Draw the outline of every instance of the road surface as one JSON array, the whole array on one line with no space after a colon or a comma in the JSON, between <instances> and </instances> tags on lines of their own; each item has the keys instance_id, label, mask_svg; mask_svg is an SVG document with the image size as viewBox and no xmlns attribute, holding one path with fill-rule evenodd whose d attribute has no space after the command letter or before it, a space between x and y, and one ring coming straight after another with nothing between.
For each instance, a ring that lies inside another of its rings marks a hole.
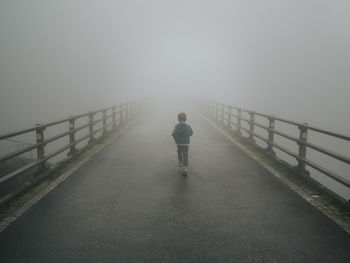
<instances>
[{"instance_id":1,"label":"road surface","mask_svg":"<svg viewBox=\"0 0 350 263\"><path fill-rule=\"evenodd\" d=\"M182 176L176 160L176 149L170 136L177 116L155 114L146 117L109 145L32 207L0 234L0 262L176 262L350 262L350 235L344 231L273 176L247 155L238 149L217 131L195 115L189 115L189 121L194 131L190 149L189 177Z\"/></svg>"}]
</instances>

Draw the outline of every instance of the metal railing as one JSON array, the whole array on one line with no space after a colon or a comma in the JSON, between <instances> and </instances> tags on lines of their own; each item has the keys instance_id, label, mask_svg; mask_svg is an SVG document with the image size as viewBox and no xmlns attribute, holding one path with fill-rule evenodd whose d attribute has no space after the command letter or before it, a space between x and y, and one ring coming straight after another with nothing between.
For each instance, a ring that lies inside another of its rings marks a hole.
<instances>
[{"instance_id":1,"label":"metal railing","mask_svg":"<svg viewBox=\"0 0 350 263\"><path fill-rule=\"evenodd\" d=\"M2 140L3 144L0 144L0 159L2 155L12 152L21 150L30 145L32 144L20 140L6 139ZM32 150L21 155L19 155L23 157L32 159L34 155Z\"/></svg>"},{"instance_id":2,"label":"metal railing","mask_svg":"<svg viewBox=\"0 0 350 263\"><path fill-rule=\"evenodd\" d=\"M312 131L323 134L349 142L350 140L350 136L311 126L306 123L301 123L273 116L252 111L229 105L222 104L217 102L202 100L204 101L200 101L200 108L203 113L231 130L242 136L242 131L245 131L248 135L248 140L256 146L255 137L263 141L267 144L266 153L274 154L274 147L290 156L295 158L297 162L297 166L295 167L300 173L309 174L305 167L307 165L338 182L349 189L350 186L350 181L343 177L313 161L309 160L306 156L307 149L309 148L335 159L346 164L350 164L350 158L342 154L330 150L315 144L308 142L308 131ZM295 127L299 130L299 137L292 136L284 132L275 129L276 122L279 122L291 125ZM288 148L279 144L274 141L274 135L278 135L290 141L295 142L298 146L298 154ZM256 115L257 116L267 119L269 125L263 125L255 120ZM267 131L267 138L255 132L255 126ZM242 117L243 113L248 114L249 118ZM247 124L248 128L242 126L243 122Z\"/></svg>"},{"instance_id":3,"label":"metal railing","mask_svg":"<svg viewBox=\"0 0 350 263\"><path fill-rule=\"evenodd\" d=\"M144 105L144 101L136 101L105 108L99 110L93 111L44 124L37 124L36 126L21 130L6 134L0 135L0 141L10 139L17 136L31 133L35 133L36 137L36 143L26 145L26 146L1 156L0 157L0 164L4 162L15 158L27 152L35 150L36 152L37 158L28 164L0 178L0 184L30 169L37 167L37 172L43 172L48 168L47 161L65 151L69 150L68 155L66 159L70 159L71 157L75 156L77 152L76 145L84 141L87 141L88 146L93 144L98 139L102 139L109 133L119 128L126 122L134 118L137 114L141 112ZM45 128L52 127L67 123L67 130L54 136L47 138L45 136ZM46 145L65 137L69 137L69 143L58 148L54 149L54 151L46 155ZM81 120L84 116L88 122L76 127L77 120ZM88 130L88 133L78 138L76 135L78 131L82 131L84 129ZM103 127L98 128L94 127L101 122ZM102 116L98 118L94 117L102 114ZM97 138L96 137L98 133L102 134Z\"/></svg>"}]
</instances>

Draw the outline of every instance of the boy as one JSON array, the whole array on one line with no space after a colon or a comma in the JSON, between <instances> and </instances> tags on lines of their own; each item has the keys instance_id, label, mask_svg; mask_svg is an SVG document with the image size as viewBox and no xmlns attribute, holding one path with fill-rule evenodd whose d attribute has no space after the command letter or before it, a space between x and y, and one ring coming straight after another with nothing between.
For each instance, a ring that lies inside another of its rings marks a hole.
<instances>
[{"instance_id":1,"label":"boy","mask_svg":"<svg viewBox=\"0 0 350 263\"><path fill-rule=\"evenodd\" d=\"M191 128L188 124L184 123L186 122L186 114L182 112L178 114L178 120L179 122L175 127L173 131L172 135L177 145L177 149L179 164L180 167L183 167L183 171L185 175L187 175L188 167L187 169L188 163L188 153L190 141L190 136L192 136L193 132Z\"/></svg>"}]
</instances>

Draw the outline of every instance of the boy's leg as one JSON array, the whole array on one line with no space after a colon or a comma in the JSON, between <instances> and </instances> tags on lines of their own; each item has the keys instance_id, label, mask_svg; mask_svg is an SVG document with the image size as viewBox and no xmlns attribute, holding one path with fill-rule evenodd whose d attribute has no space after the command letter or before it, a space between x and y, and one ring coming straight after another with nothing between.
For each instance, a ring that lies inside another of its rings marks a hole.
<instances>
[{"instance_id":1,"label":"boy's leg","mask_svg":"<svg viewBox=\"0 0 350 263\"><path fill-rule=\"evenodd\" d=\"M189 146L183 146L182 150L183 156L183 166L186 167L188 166L188 156Z\"/></svg>"},{"instance_id":2,"label":"boy's leg","mask_svg":"<svg viewBox=\"0 0 350 263\"><path fill-rule=\"evenodd\" d=\"M180 164L184 163L183 162L183 158L181 146L177 145L177 151L179 163Z\"/></svg>"}]
</instances>

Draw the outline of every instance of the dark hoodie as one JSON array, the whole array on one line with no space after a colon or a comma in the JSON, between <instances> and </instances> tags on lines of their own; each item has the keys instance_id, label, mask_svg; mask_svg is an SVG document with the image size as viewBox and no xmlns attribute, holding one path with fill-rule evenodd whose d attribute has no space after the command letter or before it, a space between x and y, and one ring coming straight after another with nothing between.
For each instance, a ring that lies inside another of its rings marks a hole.
<instances>
[{"instance_id":1,"label":"dark hoodie","mask_svg":"<svg viewBox=\"0 0 350 263\"><path fill-rule=\"evenodd\" d=\"M177 124L174 129L172 135L174 139L176 144L181 145L188 145L190 142L190 138L188 137L192 136L193 132L190 126L187 124L183 122L181 122Z\"/></svg>"}]
</instances>

